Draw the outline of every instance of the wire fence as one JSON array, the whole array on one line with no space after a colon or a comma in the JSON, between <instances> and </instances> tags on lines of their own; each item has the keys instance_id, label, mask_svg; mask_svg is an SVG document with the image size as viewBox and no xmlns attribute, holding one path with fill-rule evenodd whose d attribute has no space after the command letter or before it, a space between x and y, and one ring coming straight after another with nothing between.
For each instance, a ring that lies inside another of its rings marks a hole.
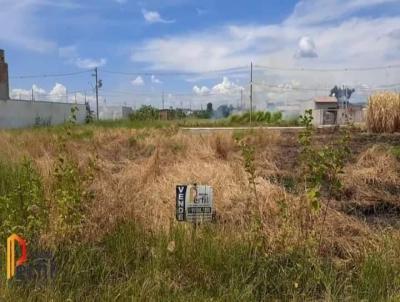
<instances>
[{"instance_id":1,"label":"wire fence","mask_svg":"<svg viewBox=\"0 0 400 302\"><path fill-rule=\"evenodd\" d=\"M49 93L32 90L31 91L20 89L18 89L11 92L10 98L13 100L22 101L30 101L35 102L39 101L44 102L72 103L83 104L94 100L94 96L92 96L86 91L73 91L65 93Z\"/></svg>"},{"instance_id":2,"label":"wire fence","mask_svg":"<svg viewBox=\"0 0 400 302\"><path fill-rule=\"evenodd\" d=\"M48 73L32 75L15 75L10 77L12 82L23 83L31 83L33 89L12 89L11 94L12 99L21 100L76 103L89 103L92 107L97 106L95 90L99 89L99 106L128 106L137 108L145 103L160 108L206 109L207 103L213 103L214 108L220 105L229 105L239 110L249 110L251 101L254 110L263 109L291 112L301 111L306 108L312 106L313 98L321 96L329 96L334 86L350 88L356 90L350 99L354 103L366 103L368 96L376 92L386 90L399 91L400 85L397 74L400 69L400 65L343 68L329 67L325 69L321 68L292 67L272 66L254 64L252 69L248 66L241 66L224 69L194 72L178 71L161 71L149 70L135 71L117 70L98 68L98 77L103 82L102 86L95 82L92 70L61 73ZM67 89L68 84L58 84L50 92L33 85L36 80L45 81L59 81L65 83L74 82L78 89Z\"/></svg>"}]
</instances>

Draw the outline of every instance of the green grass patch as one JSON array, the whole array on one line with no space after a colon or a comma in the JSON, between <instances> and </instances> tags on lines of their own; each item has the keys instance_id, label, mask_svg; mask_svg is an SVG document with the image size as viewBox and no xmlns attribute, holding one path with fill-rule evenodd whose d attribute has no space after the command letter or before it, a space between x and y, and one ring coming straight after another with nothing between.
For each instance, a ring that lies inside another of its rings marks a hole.
<instances>
[{"instance_id":1,"label":"green grass patch","mask_svg":"<svg viewBox=\"0 0 400 302\"><path fill-rule=\"evenodd\" d=\"M0 295L0 299L19 301L65 301L69 299L75 301L243 301L298 300L342 300L346 298L351 300L382 301L398 298L400 265L387 254L370 253L360 262L339 266L330 260L318 257L307 249L300 249L284 253L266 254L248 240L239 240L216 225L194 229L187 225L174 226L169 233L148 231L133 223L123 224L99 243L79 244L65 246L56 252L57 274L55 279L47 283L33 283L19 284L13 281L7 285L3 282L1 286L5 289Z\"/></svg>"},{"instance_id":2,"label":"green grass patch","mask_svg":"<svg viewBox=\"0 0 400 302\"><path fill-rule=\"evenodd\" d=\"M400 159L400 146L395 146L391 147L391 152L399 161Z\"/></svg>"},{"instance_id":3,"label":"green grass patch","mask_svg":"<svg viewBox=\"0 0 400 302\"><path fill-rule=\"evenodd\" d=\"M42 180L32 162L28 159L24 159L18 163L13 163L0 158L0 246L5 245L8 236L13 233L17 233L26 234L26 236L35 237L40 231L46 227L48 220L47 204L45 200L44 191Z\"/></svg>"}]
</instances>

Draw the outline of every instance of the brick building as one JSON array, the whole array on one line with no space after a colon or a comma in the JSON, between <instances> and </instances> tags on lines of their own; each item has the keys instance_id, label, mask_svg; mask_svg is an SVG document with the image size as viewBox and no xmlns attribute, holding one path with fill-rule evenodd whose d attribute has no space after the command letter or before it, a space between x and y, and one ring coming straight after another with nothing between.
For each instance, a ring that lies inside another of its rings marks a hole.
<instances>
[{"instance_id":1,"label":"brick building","mask_svg":"<svg viewBox=\"0 0 400 302\"><path fill-rule=\"evenodd\" d=\"M4 50L0 49L0 100L8 100L9 98L9 89L8 70L8 66L6 62L5 61L5 55Z\"/></svg>"}]
</instances>

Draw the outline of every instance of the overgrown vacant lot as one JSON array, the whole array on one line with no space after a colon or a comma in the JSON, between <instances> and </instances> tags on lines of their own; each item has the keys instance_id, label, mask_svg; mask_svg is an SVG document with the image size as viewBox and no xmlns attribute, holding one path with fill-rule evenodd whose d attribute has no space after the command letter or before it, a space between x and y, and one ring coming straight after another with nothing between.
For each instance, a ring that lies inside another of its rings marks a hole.
<instances>
[{"instance_id":1,"label":"overgrown vacant lot","mask_svg":"<svg viewBox=\"0 0 400 302\"><path fill-rule=\"evenodd\" d=\"M198 301L345 300L400 300L400 153L400 135L374 135L353 131L343 134L333 130L317 133L279 132L266 130L193 134L173 127L158 129L135 129L67 126L63 128L0 132L0 231L2 255L1 273L4 277L5 238L13 231L28 239L30 251L45 250L54 253L57 269L55 278L49 282L39 281L6 283L4 278L0 278L0 300L21 301L101 301L143 300L148 301ZM215 223L197 228L175 222L175 186L184 182L213 185L217 215Z\"/></svg>"}]
</instances>

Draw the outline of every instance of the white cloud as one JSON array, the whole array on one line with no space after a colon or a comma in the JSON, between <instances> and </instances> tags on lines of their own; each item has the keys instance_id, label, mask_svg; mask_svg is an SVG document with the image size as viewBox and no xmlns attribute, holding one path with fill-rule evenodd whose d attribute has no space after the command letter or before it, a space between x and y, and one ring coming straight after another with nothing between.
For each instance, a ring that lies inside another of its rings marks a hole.
<instances>
[{"instance_id":1,"label":"white cloud","mask_svg":"<svg viewBox=\"0 0 400 302\"><path fill-rule=\"evenodd\" d=\"M68 59L75 58L79 56L78 54L77 47L74 45L69 45L71 46L59 47L58 51L61 58L66 58Z\"/></svg>"},{"instance_id":2,"label":"white cloud","mask_svg":"<svg viewBox=\"0 0 400 302\"><path fill-rule=\"evenodd\" d=\"M208 87L204 86L200 87L196 85L193 88L193 92L197 95L205 95L209 94L210 90Z\"/></svg>"},{"instance_id":3,"label":"white cloud","mask_svg":"<svg viewBox=\"0 0 400 302\"><path fill-rule=\"evenodd\" d=\"M306 0L300 1L292 14L280 23L268 25L228 25L192 32L148 39L132 51L131 60L135 62L147 63L149 68L156 70L169 70L200 73L188 79L194 83L206 79L214 79L222 73L209 73L209 71L249 65L252 60L257 65L288 68L343 69L355 67L383 66L400 64L400 15L382 15L368 14L370 8L387 3L396 3L391 0L356 0L352 1L338 0ZM283 72L267 69L256 68L254 74L254 101L261 105L267 101L303 103L316 95L326 95L334 85L345 84L354 87L375 87L399 82L395 70L386 70L370 72L295 72L289 71ZM223 91L230 81L223 82L210 89L210 94ZM242 78L237 86L245 86L247 91L249 74L247 69L240 74L247 78ZM362 100L368 92L359 88L354 97ZM197 97L201 97L201 86L196 86L193 91ZM298 83L296 87L284 84L293 82ZM305 57L314 59L310 60L298 60ZM231 78L231 72L223 74Z\"/></svg>"},{"instance_id":4,"label":"white cloud","mask_svg":"<svg viewBox=\"0 0 400 302\"><path fill-rule=\"evenodd\" d=\"M242 103L240 102L246 103L248 99L248 89L240 85L227 77L223 77L221 82L218 82L210 87L204 86L195 85L192 89L193 95L187 95L183 98L178 94L176 95L172 94L169 98L169 104L171 105L180 107L181 106L189 108L190 107L199 109L203 106L204 109L208 102L212 102L216 109L219 105L226 104L238 105Z\"/></svg>"},{"instance_id":5,"label":"white cloud","mask_svg":"<svg viewBox=\"0 0 400 302\"><path fill-rule=\"evenodd\" d=\"M322 21L318 24L309 25L305 20L321 20L323 3L330 8L327 13L334 15L338 10L342 11L341 4L353 10L369 7L391 0L342 1L336 0L328 0L316 1L300 1L294 13L281 23L269 25L246 25L224 26L191 33L180 34L148 39L132 51L131 59L135 62L148 63L150 68L164 70L172 70L194 72L199 72L248 65L251 60L261 65L296 67L299 63L293 55L298 50L301 55L313 56L318 55L318 59L300 62L308 67L328 68L333 67L366 66L395 63L400 61L400 54L397 50L400 45L395 31L400 29L400 16L374 18L369 16L347 19L341 19L329 24ZM337 13L336 18L342 17L342 13ZM318 54L315 46L318 45Z\"/></svg>"},{"instance_id":6,"label":"white cloud","mask_svg":"<svg viewBox=\"0 0 400 302\"><path fill-rule=\"evenodd\" d=\"M296 25L309 25L318 24L339 19L345 17L350 16L360 10L363 9L375 7L384 4L397 2L399 0L322 0L300 0L297 4L291 16L286 21L286 23Z\"/></svg>"},{"instance_id":7,"label":"white cloud","mask_svg":"<svg viewBox=\"0 0 400 302\"><path fill-rule=\"evenodd\" d=\"M162 81L158 79L155 75L152 75L151 78L151 82L155 84L161 84L162 82Z\"/></svg>"},{"instance_id":8,"label":"white cloud","mask_svg":"<svg viewBox=\"0 0 400 302\"><path fill-rule=\"evenodd\" d=\"M236 84L231 81L230 81L228 77L223 77L223 79L221 83L215 85L212 89L212 93L219 94L227 95L228 94L236 94L245 88Z\"/></svg>"},{"instance_id":9,"label":"white cloud","mask_svg":"<svg viewBox=\"0 0 400 302\"><path fill-rule=\"evenodd\" d=\"M265 25L247 24L217 26L212 28L206 28L192 32L186 31L180 34L169 33L155 38L146 39L132 50L131 59L136 62L147 63L147 68L158 70L168 70L190 72L202 72L239 66L249 66L251 60L258 65L295 68L335 68L380 66L400 63L400 41L399 37L400 19L399 15L380 13L379 17L371 10L374 6L390 2L382 0L355 0L351 1L325 0L318 1L308 0L301 2L287 19L275 24ZM262 70L255 68L254 102L261 107L266 101L286 103L295 102L299 103L304 102L316 95L326 95L335 84L346 84L361 89L365 89L384 84L396 83L395 71L318 73L314 72L279 72L272 70ZM206 104L207 100L217 103L229 102L233 104L240 98L240 93L224 94L215 92L226 91L228 81L215 80L217 74L220 80L223 75L228 76L229 81L244 87L244 99L248 102L248 89L249 73L247 68L242 74L245 78L238 79L229 73L197 74L191 76L190 86L194 95L193 104ZM171 95L171 104L175 103L180 106L180 101L191 99L177 95ZM159 104L159 95L142 100ZM214 80L216 84L198 85L206 79ZM315 87L320 89L301 90L301 87ZM311 60L298 60L304 57L315 57ZM149 78L146 82L155 83ZM218 87L213 91L214 86Z\"/></svg>"},{"instance_id":10,"label":"white cloud","mask_svg":"<svg viewBox=\"0 0 400 302\"><path fill-rule=\"evenodd\" d=\"M18 1L10 0L0 0L0 18L3 29L0 32L0 42L5 43L9 43L13 45L34 51L43 53L51 51L56 48L56 43L50 39L46 38L42 32L43 30L40 25L39 18L34 14L38 11L42 9L46 6L50 5L47 1L31 0L22 0ZM62 3L65 1L59 1Z\"/></svg>"},{"instance_id":11,"label":"white cloud","mask_svg":"<svg viewBox=\"0 0 400 302\"><path fill-rule=\"evenodd\" d=\"M97 59L89 58L81 58L79 55L78 49L77 49L76 45L69 45L71 46L59 47L58 52L60 57L67 60L70 64L73 64L79 68L86 69L92 69L92 68L104 66L107 62L108 61L104 58Z\"/></svg>"},{"instance_id":12,"label":"white cloud","mask_svg":"<svg viewBox=\"0 0 400 302\"><path fill-rule=\"evenodd\" d=\"M193 90L194 94L198 96L230 96L234 95L236 96L240 96L240 92L244 90L244 87L241 86L233 82L227 77L223 77L222 82L215 84L211 89L206 86L200 86L194 85Z\"/></svg>"},{"instance_id":13,"label":"white cloud","mask_svg":"<svg viewBox=\"0 0 400 302\"><path fill-rule=\"evenodd\" d=\"M46 90L42 88L35 84L33 84L31 89L21 89L17 88L10 91L10 95L11 99L31 100L32 98L32 93L33 95L34 99L40 99L40 97L42 97L46 95Z\"/></svg>"},{"instance_id":14,"label":"white cloud","mask_svg":"<svg viewBox=\"0 0 400 302\"><path fill-rule=\"evenodd\" d=\"M108 61L104 58L99 59L83 58L77 58L75 61L75 65L80 68L85 69L92 69L92 68L104 66L107 62Z\"/></svg>"},{"instance_id":15,"label":"white cloud","mask_svg":"<svg viewBox=\"0 0 400 302\"><path fill-rule=\"evenodd\" d=\"M49 94L54 97L59 98L66 96L67 92L67 88L63 85L59 83L56 83L54 87L52 89Z\"/></svg>"},{"instance_id":16,"label":"white cloud","mask_svg":"<svg viewBox=\"0 0 400 302\"><path fill-rule=\"evenodd\" d=\"M31 90L25 89L15 88L11 90L10 95L12 99L31 100L33 95L34 100L38 101L42 100L43 101L66 101L67 90L65 86L59 83L55 83L54 87L48 92L44 89L33 83Z\"/></svg>"},{"instance_id":17,"label":"white cloud","mask_svg":"<svg viewBox=\"0 0 400 302\"><path fill-rule=\"evenodd\" d=\"M18 88L17 88L10 90L10 97L11 99L24 100L30 100L32 95L32 91Z\"/></svg>"},{"instance_id":18,"label":"white cloud","mask_svg":"<svg viewBox=\"0 0 400 302\"><path fill-rule=\"evenodd\" d=\"M44 89L39 87L35 84L33 84L32 87L33 92L36 94L44 94L47 92Z\"/></svg>"},{"instance_id":19,"label":"white cloud","mask_svg":"<svg viewBox=\"0 0 400 302\"><path fill-rule=\"evenodd\" d=\"M132 80L131 83L133 86L143 86L145 84L143 78L141 76L137 76L139 77L136 77L136 79Z\"/></svg>"},{"instance_id":20,"label":"white cloud","mask_svg":"<svg viewBox=\"0 0 400 302\"><path fill-rule=\"evenodd\" d=\"M15 88L11 90L10 95L12 99L21 100L32 100L32 91L33 89L33 97L35 101L60 102L65 102L72 103L76 102L82 104L86 101L90 104L91 108L95 108L95 96L93 95L86 94L83 92L72 92L67 90L66 86L60 83L55 83L53 87L48 91L40 87L35 84L32 85L32 89L28 89Z\"/></svg>"},{"instance_id":21,"label":"white cloud","mask_svg":"<svg viewBox=\"0 0 400 302\"><path fill-rule=\"evenodd\" d=\"M159 12L155 11L150 11L143 9L142 12L144 19L149 23L173 23L176 21L174 20L169 20L162 18Z\"/></svg>"},{"instance_id":22,"label":"white cloud","mask_svg":"<svg viewBox=\"0 0 400 302\"><path fill-rule=\"evenodd\" d=\"M301 38L298 45L298 49L295 55L298 58L314 58L318 57L317 50L316 52L316 47L314 41L309 37L305 36Z\"/></svg>"}]
</instances>

